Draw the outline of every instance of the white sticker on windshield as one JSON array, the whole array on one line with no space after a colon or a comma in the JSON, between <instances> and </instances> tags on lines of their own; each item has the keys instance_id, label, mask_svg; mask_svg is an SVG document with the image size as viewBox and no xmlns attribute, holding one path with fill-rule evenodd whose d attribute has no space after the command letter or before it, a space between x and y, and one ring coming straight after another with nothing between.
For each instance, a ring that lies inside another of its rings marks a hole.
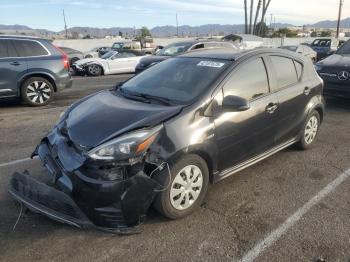
<instances>
[{"instance_id":1,"label":"white sticker on windshield","mask_svg":"<svg viewBox=\"0 0 350 262\"><path fill-rule=\"evenodd\" d=\"M198 63L197 66L210 67L216 68L220 68L224 66L226 64L224 63L219 62L207 61L202 61Z\"/></svg>"}]
</instances>

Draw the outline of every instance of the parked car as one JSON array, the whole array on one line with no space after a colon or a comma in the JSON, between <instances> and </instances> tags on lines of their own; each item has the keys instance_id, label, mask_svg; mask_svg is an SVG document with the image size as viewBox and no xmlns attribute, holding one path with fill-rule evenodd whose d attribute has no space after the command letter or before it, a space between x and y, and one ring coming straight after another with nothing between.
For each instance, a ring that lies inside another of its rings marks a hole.
<instances>
[{"instance_id":1,"label":"parked car","mask_svg":"<svg viewBox=\"0 0 350 262\"><path fill-rule=\"evenodd\" d=\"M73 68L76 73L81 74L87 74L91 76L96 76L113 74L124 73L134 73L136 66L141 58L143 57L142 53L135 51L130 50L128 51L111 51L107 53L100 58L94 58L84 59L80 60L73 64Z\"/></svg>"},{"instance_id":2,"label":"parked car","mask_svg":"<svg viewBox=\"0 0 350 262\"><path fill-rule=\"evenodd\" d=\"M238 49L234 43L226 42L222 41L208 40L192 40L194 41L175 42L177 43L170 44L161 49L157 51L156 55L146 57L141 59L139 63L136 67L136 73L139 73L150 67L171 57L179 55L194 50L206 48L207 49L215 48L219 48Z\"/></svg>"},{"instance_id":3,"label":"parked car","mask_svg":"<svg viewBox=\"0 0 350 262\"><path fill-rule=\"evenodd\" d=\"M336 53L317 63L315 66L318 73L324 81L325 85L324 92L327 95L343 96L350 97L350 88L349 90L350 82L350 41L348 41L340 47Z\"/></svg>"},{"instance_id":4,"label":"parked car","mask_svg":"<svg viewBox=\"0 0 350 262\"><path fill-rule=\"evenodd\" d=\"M305 56L310 58L313 62L317 62L317 53L313 49L308 46L304 45L291 45L287 46L281 46L280 48L288 50Z\"/></svg>"},{"instance_id":5,"label":"parked car","mask_svg":"<svg viewBox=\"0 0 350 262\"><path fill-rule=\"evenodd\" d=\"M79 227L101 228L115 232L128 232L144 220L147 211L152 203L159 212L171 219L181 218L193 212L203 201L209 184L219 181L294 144L305 150L314 144L324 115L324 102L322 96L322 82L309 58L278 49L263 49L246 52L222 49L193 52L169 59L132 78L114 90L106 90L78 101L65 112L52 131L43 139L33 154L38 156L47 169L51 184L40 183L28 173L16 173L11 179L9 192L19 201L34 210L62 222Z\"/></svg>"},{"instance_id":6,"label":"parked car","mask_svg":"<svg viewBox=\"0 0 350 262\"><path fill-rule=\"evenodd\" d=\"M111 49L110 47L97 47L85 53L84 54L84 58L97 58L102 56L108 52L112 50Z\"/></svg>"},{"instance_id":7,"label":"parked car","mask_svg":"<svg viewBox=\"0 0 350 262\"><path fill-rule=\"evenodd\" d=\"M120 51L127 50L134 50L141 51L142 49L141 42L137 41L133 41L129 40L131 41L115 42L112 46L112 50Z\"/></svg>"},{"instance_id":8,"label":"parked car","mask_svg":"<svg viewBox=\"0 0 350 262\"><path fill-rule=\"evenodd\" d=\"M63 51L56 47L48 40L36 38L17 36L12 36L0 35L0 100L4 100L20 98L27 104L31 106L42 106L48 104L53 98L54 93L59 91L72 85L72 79L69 73L69 63L68 56Z\"/></svg>"},{"instance_id":9,"label":"parked car","mask_svg":"<svg viewBox=\"0 0 350 262\"><path fill-rule=\"evenodd\" d=\"M61 50L65 52L68 56L70 65L71 65L80 60L84 58L84 54L81 52L77 50L71 48L65 47L59 47Z\"/></svg>"},{"instance_id":10,"label":"parked car","mask_svg":"<svg viewBox=\"0 0 350 262\"><path fill-rule=\"evenodd\" d=\"M338 48L339 44L339 40L334 38L318 38L320 39L315 39L310 46L313 50L317 52L317 61L321 60L334 53Z\"/></svg>"}]
</instances>

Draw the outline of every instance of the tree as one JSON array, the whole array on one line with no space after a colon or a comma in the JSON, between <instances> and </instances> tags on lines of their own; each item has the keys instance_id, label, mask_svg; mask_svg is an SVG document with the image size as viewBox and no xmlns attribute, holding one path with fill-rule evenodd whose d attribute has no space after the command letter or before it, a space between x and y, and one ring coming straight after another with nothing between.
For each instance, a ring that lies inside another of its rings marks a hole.
<instances>
[{"instance_id":1,"label":"tree","mask_svg":"<svg viewBox=\"0 0 350 262\"><path fill-rule=\"evenodd\" d=\"M150 37L152 36L148 28L146 27L142 27L140 31L140 37L143 39L149 36Z\"/></svg>"},{"instance_id":2,"label":"tree","mask_svg":"<svg viewBox=\"0 0 350 262\"><path fill-rule=\"evenodd\" d=\"M322 37L331 37L331 32L329 31L322 31L320 35Z\"/></svg>"},{"instance_id":3,"label":"tree","mask_svg":"<svg viewBox=\"0 0 350 262\"><path fill-rule=\"evenodd\" d=\"M313 37L317 37L317 32L315 31L313 31L310 36Z\"/></svg>"},{"instance_id":4,"label":"tree","mask_svg":"<svg viewBox=\"0 0 350 262\"><path fill-rule=\"evenodd\" d=\"M295 37L297 36L297 32L295 31L293 31L287 28L280 28L279 30L273 33L272 37L291 37L289 38Z\"/></svg>"},{"instance_id":5,"label":"tree","mask_svg":"<svg viewBox=\"0 0 350 262\"><path fill-rule=\"evenodd\" d=\"M262 22L264 23L259 22L256 26L256 32L260 32L259 35L259 36L264 37L266 37L268 34L269 30L267 25L265 24L267 23Z\"/></svg>"}]
</instances>

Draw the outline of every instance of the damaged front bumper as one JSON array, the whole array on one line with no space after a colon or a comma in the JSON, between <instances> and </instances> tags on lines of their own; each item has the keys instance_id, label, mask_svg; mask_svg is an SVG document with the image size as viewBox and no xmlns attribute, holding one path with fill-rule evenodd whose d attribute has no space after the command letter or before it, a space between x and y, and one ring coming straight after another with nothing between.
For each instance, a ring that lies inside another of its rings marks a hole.
<instances>
[{"instance_id":1,"label":"damaged front bumper","mask_svg":"<svg viewBox=\"0 0 350 262\"><path fill-rule=\"evenodd\" d=\"M84 157L69 139L60 133L57 127L43 140L34 153L38 155L42 163L46 167L49 178L45 183L36 180L27 172L14 174L10 182L10 194L18 201L22 203L30 209L45 215L57 221L81 228L96 228L119 233L127 233L134 230L146 218L146 213L158 191L162 189L161 185L144 173L144 166L112 166L104 167L97 164L93 167L85 163L90 161Z\"/></svg>"}]
</instances>

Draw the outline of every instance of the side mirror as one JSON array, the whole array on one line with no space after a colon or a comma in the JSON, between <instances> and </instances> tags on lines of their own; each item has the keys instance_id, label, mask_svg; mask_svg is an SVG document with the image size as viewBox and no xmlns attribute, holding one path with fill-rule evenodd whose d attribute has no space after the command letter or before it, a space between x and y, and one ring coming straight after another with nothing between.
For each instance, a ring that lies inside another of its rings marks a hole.
<instances>
[{"instance_id":1,"label":"side mirror","mask_svg":"<svg viewBox=\"0 0 350 262\"><path fill-rule=\"evenodd\" d=\"M246 100L246 99L236 96L230 96L232 95L224 97L222 104L222 108L224 112L240 112L248 110L250 107L249 101Z\"/></svg>"}]
</instances>

